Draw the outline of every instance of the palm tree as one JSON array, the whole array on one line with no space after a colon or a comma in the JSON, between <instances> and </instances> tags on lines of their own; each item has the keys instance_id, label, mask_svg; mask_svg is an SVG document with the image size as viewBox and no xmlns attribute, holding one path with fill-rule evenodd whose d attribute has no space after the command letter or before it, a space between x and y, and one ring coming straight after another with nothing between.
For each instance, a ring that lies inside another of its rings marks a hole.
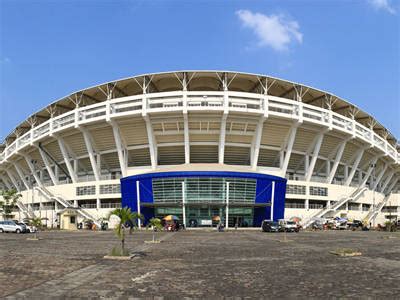
<instances>
[{"instance_id":1,"label":"palm tree","mask_svg":"<svg viewBox=\"0 0 400 300\"><path fill-rule=\"evenodd\" d=\"M113 215L118 216L120 220L115 230L116 234L120 240L121 242L121 254L126 256L125 251L125 229L130 226L126 224L133 223L138 219L143 219L142 215L141 215L136 212L132 212L130 208L126 207L123 208L118 208L112 211L111 212L109 216Z\"/></svg>"},{"instance_id":2,"label":"palm tree","mask_svg":"<svg viewBox=\"0 0 400 300\"><path fill-rule=\"evenodd\" d=\"M11 216L12 216L12 211L16 204L18 200L18 199L22 197L23 196L14 189L9 189L11 190L3 190L0 195L3 197L3 201L0 202L0 207L4 208L2 213L4 218L5 219L6 219Z\"/></svg>"},{"instance_id":3,"label":"palm tree","mask_svg":"<svg viewBox=\"0 0 400 300\"><path fill-rule=\"evenodd\" d=\"M153 242L155 242L155 231L162 229L162 227L161 220L158 218L151 218L149 221L148 227L152 227L153 231Z\"/></svg>"},{"instance_id":4,"label":"palm tree","mask_svg":"<svg viewBox=\"0 0 400 300\"><path fill-rule=\"evenodd\" d=\"M35 217L30 219L29 218L29 222L32 226L36 227L36 231L34 233L34 239L37 239L37 233L42 226L42 220L45 218Z\"/></svg>"}]
</instances>

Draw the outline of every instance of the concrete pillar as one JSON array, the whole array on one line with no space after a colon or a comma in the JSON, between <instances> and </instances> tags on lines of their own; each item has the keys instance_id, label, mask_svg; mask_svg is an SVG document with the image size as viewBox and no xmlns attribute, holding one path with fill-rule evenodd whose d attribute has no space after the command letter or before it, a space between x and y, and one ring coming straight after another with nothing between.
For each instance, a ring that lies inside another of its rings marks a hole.
<instances>
[{"instance_id":1,"label":"concrete pillar","mask_svg":"<svg viewBox=\"0 0 400 300\"><path fill-rule=\"evenodd\" d=\"M98 198L96 201L96 205L97 209L100 209L101 207L101 200Z\"/></svg>"},{"instance_id":2,"label":"concrete pillar","mask_svg":"<svg viewBox=\"0 0 400 300\"><path fill-rule=\"evenodd\" d=\"M73 201L73 206L76 207L78 207L78 201L76 200Z\"/></svg>"},{"instance_id":3,"label":"concrete pillar","mask_svg":"<svg viewBox=\"0 0 400 300\"><path fill-rule=\"evenodd\" d=\"M305 199L305 209L308 210L309 210L309 199Z\"/></svg>"}]
</instances>

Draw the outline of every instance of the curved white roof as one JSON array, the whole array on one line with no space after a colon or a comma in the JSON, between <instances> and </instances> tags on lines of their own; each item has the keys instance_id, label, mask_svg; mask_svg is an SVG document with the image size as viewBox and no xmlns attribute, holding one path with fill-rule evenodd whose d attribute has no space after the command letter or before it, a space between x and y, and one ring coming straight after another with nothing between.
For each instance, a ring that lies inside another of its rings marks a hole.
<instances>
[{"instance_id":1,"label":"curved white roof","mask_svg":"<svg viewBox=\"0 0 400 300\"><path fill-rule=\"evenodd\" d=\"M393 145L397 147L397 139L371 115L365 112L352 103L329 92L324 91L302 84L266 75L231 71L205 70L185 70L177 71L144 74L115 80L90 87L74 92L51 103L47 106L33 114L21 123L5 138L5 142L12 142L16 136L22 135L32 127L44 122L51 117L73 110L77 106L84 106L107 100L107 93L112 91L112 98L142 94L144 85L148 93L178 90L182 89L183 78L186 78L188 90L223 90L222 79L226 77L229 90L248 92L263 93L263 85L267 84L268 94L300 101L316 106L328 108L330 106L332 110L340 114L352 117L358 122L373 129L376 133L384 138Z\"/></svg>"}]
</instances>

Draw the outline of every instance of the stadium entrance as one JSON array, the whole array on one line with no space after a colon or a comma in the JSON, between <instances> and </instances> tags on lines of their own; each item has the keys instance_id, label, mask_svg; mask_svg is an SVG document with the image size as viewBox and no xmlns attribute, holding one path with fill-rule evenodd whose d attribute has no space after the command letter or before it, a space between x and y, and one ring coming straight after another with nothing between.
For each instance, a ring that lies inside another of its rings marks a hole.
<instances>
[{"instance_id":1,"label":"stadium entrance","mask_svg":"<svg viewBox=\"0 0 400 300\"><path fill-rule=\"evenodd\" d=\"M240 227L259 226L264 219L279 219L284 217L284 203L286 187L286 179L269 175L253 173L206 171L196 171L192 172L173 172L151 173L121 178L122 206L127 206L145 216L145 223L152 217L162 218L167 215L176 215L185 227L213 226L221 222L227 227L236 226Z\"/></svg>"}]
</instances>

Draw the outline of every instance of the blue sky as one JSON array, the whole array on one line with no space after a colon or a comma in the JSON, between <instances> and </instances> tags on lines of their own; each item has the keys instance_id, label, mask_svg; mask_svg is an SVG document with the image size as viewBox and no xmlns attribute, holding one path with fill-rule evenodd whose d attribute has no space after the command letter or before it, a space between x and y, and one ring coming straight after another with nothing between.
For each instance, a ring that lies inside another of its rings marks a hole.
<instances>
[{"instance_id":1,"label":"blue sky","mask_svg":"<svg viewBox=\"0 0 400 300\"><path fill-rule=\"evenodd\" d=\"M91 1L54 1L23 1L1 0L0 8L0 141L17 125L31 114L55 100L75 91L99 83L143 73L187 69L210 69L233 70L266 74L310 85L333 93L353 103L373 115L400 140L400 0L360 0L346 1L334 0L250 1Z\"/></svg>"}]
</instances>

